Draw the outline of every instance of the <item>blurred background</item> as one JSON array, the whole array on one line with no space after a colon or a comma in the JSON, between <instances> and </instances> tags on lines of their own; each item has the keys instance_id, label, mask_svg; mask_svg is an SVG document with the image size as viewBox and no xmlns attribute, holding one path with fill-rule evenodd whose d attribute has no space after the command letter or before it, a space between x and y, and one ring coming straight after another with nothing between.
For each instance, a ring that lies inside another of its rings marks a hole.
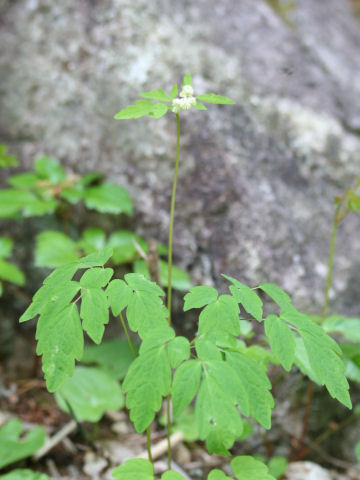
<instances>
[{"instance_id":1,"label":"blurred background","mask_svg":"<svg viewBox=\"0 0 360 480\"><path fill-rule=\"evenodd\" d=\"M188 273L190 283L226 288L220 273L231 275L252 286L264 281L276 283L290 294L298 309L318 315L323 307L330 238L335 207L334 198L349 188L360 174L360 0L223 0L174 1L158 0L0 0L0 139L19 160L18 170L1 170L0 187L5 188L9 175L32 169L36 157L43 155L57 159L68 175L80 176L99 171L108 181L126 188L134 204L133 217L104 216L81 209L72 210L70 235L85 226L106 229L131 228L143 237L166 244L176 136L174 115L169 114L160 119L114 120L114 114L138 98L140 92L160 88L169 91L174 82L180 84L185 73L192 72L195 95L211 91L235 99L235 106L210 105L207 112L192 110L181 115L181 156L174 241L174 262ZM329 311L349 316L360 316L360 215L349 215L339 226ZM30 224L1 220L0 235L12 235L17 239L16 262L29 276L22 296L14 300L13 291L4 295L0 313L8 324L12 326L48 270L38 261L39 270L33 270L34 246L27 241L35 230L57 228L54 220L43 217ZM181 321L182 299L175 296L175 308ZM3 333L3 345L10 335Z\"/></svg>"}]
</instances>

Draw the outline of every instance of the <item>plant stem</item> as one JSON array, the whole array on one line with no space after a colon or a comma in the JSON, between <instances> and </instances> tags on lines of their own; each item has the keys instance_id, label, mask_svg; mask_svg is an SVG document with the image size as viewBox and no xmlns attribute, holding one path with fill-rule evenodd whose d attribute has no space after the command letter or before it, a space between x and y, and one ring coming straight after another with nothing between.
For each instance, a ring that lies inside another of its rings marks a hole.
<instances>
[{"instance_id":1,"label":"plant stem","mask_svg":"<svg viewBox=\"0 0 360 480\"><path fill-rule=\"evenodd\" d=\"M120 318L125 334L126 338L133 356L134 356L135 359L137 356L137 354L135 350L129 335L128 331L122 312L120 312Z\"/></svg>"},{"instance_id":2,"label":"plant stem","mask_svg":"<svg viewBox=\"0 0 360 480\"><path fill-rule=\"evenodd\" d=\"M179 114L176 114L177 139L176 150L176 155L174 175L173 181L171 202L170 215L169 233L168 240L168 278L167 301L167 306L169 315L168 320L169 326L171 323L171 293L172 285L172 255L173 233L174 218L175 208L175 202L177 182L179 162L180 148L180 123Z\"/></svg>"},{"instance_id":3,"label":"plant stem","mask_svg":"<svg viewBox=\"0 0 360 480\"><path fill-rule=\"evenodd\" d=\"M120 312L120 318L125 334L127 340L133 356L135 359L137 356L137 354L132 343L126 324L126 323L122 314L122 312ZM149 461L153 464L153 461L151 451L151 435L150 426L146 429L147 441L147 445L148 457Z\"/></svg>"},{"instance_id":4,"label":"plant stem","mask_svg":"<svg viewBox=\"0 0 360 480\"><path fill-rule=\"evenodd\" d=\"M335 250L336 238L337 231L339 223L339 206L335 212L333 223L328 260L328 269L326 283L325 293L324 304L322 312L322 319L325 320L329 304L329 294L332 282L333 272L333 266Z\"/></svg>"}]
</instances>

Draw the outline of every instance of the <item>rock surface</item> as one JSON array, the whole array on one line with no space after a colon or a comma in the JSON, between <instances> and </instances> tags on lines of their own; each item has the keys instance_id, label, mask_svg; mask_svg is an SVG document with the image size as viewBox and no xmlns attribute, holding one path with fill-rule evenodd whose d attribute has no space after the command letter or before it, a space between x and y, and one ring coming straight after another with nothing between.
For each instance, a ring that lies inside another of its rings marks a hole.
<instances>
[{"instance_id":1,"label":"rock surface","mask_svg":"<svg viewBox=\"0 0 360 480\"><path fill-rule=\"evenodd\" d=\"M58 158L63 164L77 172L100 170L130 190L136 205L138 230L166 242L176 127L171 113L159 120L113 121L112 116L145 89L169 87L188 71L193 72L195 92L213 91L235 98L235 107L210 106L208 112L186 112L182 119L182 150L175 233L175 261L189 270L194 281L223 286L220 273L225 272L253 285L265 280L277 283L293 296L298 307L315 313L321 308L333 211L333 197L342 193L360 172L360 86L359 69L360 23L351 9L352 1L330 0L323 2L298 0L285 13L281 0L273 2L246 0L209 0L174 2L162 0L75 0L24 0L1 2L0 59L0 138L18 152L24 166L29 167L35 155L45 153ZM342 224L338 239L331 309L347 314L359 314L360 219L351 214Z\"/></svg>"}]
</instances>

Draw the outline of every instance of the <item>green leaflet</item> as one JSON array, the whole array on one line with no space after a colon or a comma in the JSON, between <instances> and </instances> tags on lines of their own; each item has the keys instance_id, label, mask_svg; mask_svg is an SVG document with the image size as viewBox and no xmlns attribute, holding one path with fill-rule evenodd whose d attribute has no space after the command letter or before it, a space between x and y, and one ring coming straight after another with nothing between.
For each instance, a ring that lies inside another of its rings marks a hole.
<instances>
[{"instance_id":1,"label":"green leaflet","mask_svg":"<svg viewBox=\"0 0 360 480\"><path fill-rule=\"evenodd\" d=\"M45 156L41 156L36 159L34 167L35 171L41 179L49 180L53 184L58 184L62 182L66 179L66 174L65 172L57 160L50 157Z\"/></svg>"},{"instance_id":2,"label":"green leaflet","mask_svg":"<svg viewBox=\"0 0 360 480\"><path fill-rule=\"evenodd\" d=\"M76 304L71 304L61 310L54 313L51 309L48 314L45 308L40 316L37 326L36 337L38 341L37 350L37 355L43 355L42 362L42 366L48 390L52 393L59 388L65 381L67 377L72 375L75 367L75 359L80 360L82 356L84 340L79 316Z\"/></svg>"},{"instance_id":3,"label":"green leaflet","mask_svg":"<svg viewBox=\"0 0 360 480\"><path fill-rule=\"evenodd\" d=\"M291 330L285 322L276 315L269 315L265 320L265 332L269 340L270 346L273 352L283 366L285 370L289 371L293 363L295 355L295 341Z\"/></svg>"},{"instance_id":4,"label":"green leaflet","mask_svg":"<svg viewBox=\"0 0 360 480\"><path fill-rule=\"evenodd\" d=\"M210 103L219 104L235 104L235 101L227 97L218 95L213 93L208 93L210 94L204 94L198 95L197 94L196 99Z\"/></svg>"},{"instance_id":5,"label":"green leaflet","mask_svg":"<svg viewBox=\"0 0 360 480\"><path fill-rule=\"evenodd\" d=\"M169 102L170 100L169 96L161 89L151 90L153 91L144 92L140 93L140 97L141 96L148 99L161 101L165 102Z\"/></svg>"},{"instance_id":6,"label":"green leaflet","mask_svg":"<svg viewBox=\"0 0 360 480\"><path fill-rule=\"evenodd\" d=\"M281 313L281 318L295 326L302 338L311 368L316 376L316 382L321 385L325 385L331 396L337 399L347 407L351 409L351 402L348 390L349 386L344 374L345 368L344 364L340 356L342 353L340 348L334 340L326 334L322 328L316 324L307 316L298 312L294 308Z\"/></svg>"},{"instance_id":7,"label":"green leaflet","mask_svg":"<svg viewBox=\"0 0 360 480\"><path fill-rule=\"evenodd\" d=\"M201 103L200 102L196 102L196 104L194 106L195 109L202 110L207 110L207 107Z\"/></svg>"},{"instance_id":8,"label":"green leaflet","mask_svg":"<svg viewBox=\"0 0 360 480\"><path fill-rule=\"evenodd\" d=\"M104 183L100 185L88 188L85 192L84 201L87 208L96 210L102 213L108 213L117 214L124 213L130 216L133 214L133 205L130 197L127 191L122 187L118 185L109 183Z\"/></svg>"},{"instance_id":9,"label":"green leaflet","mask_svg":"<svg viewBox=\"0 0 360 480\"><path fill-rule=\"evenodd\" d=\"M134 105L128 106L115 115L114 119L134 119L139 118L146 115L157 117L159 109L166 108L165 114L167 110L167 106L163 104L154 103L148 100L137 100ZM158 106L161 105L161 107Z\"/></svg>"},{"instance_id":10,"label":"green leaflet","mask_svg":"<svg viewBox=\"0 0 360 480\"><path fill-rule=\"evenodd\" d=\"M112 475L115 480L154 480L154 470L152 464L148 460L139 458L137 459L132 459L128 460L122 465L117 467L113 470Z\"/></svg>"},{"instance_id":11,"label":"green leaflet","mask_svg":"<svg viewBox=\"0 0 360 480\"><path fill-rule=\"evenodd\" d=\"M229 276L223 274L222 276L232 283L234 285L229 288L232 294L238 303L241 303L244 309L257 320L261 322L262 320L262 301L254 291L244 284L233 278Z\"/></svg>"},{"instance_id":12,"label":"green leaflet","mask_svg":"<svg viewBox=\"0 0 360 480\"><path fill-rule=\"evenodd\" d=\"M201 308L204 306L217 300L218 296L217 290L212 287L208 286L197 286L190 289L190 292L185 295L184 300L184 311L187 311L193 308Z\"/></svg>"},{"instance_id":13,"label":"green leaflet","mask_svg":"<svg viewBox=\"0 0 360 480\"><path fill-rule=\"evenodd\" d=\"M175 83L172 88L169 95L171 102L178 94L178 87Z\"/></svg>"},{"instance_id":14,"label":"green leaflet","mask_svg":"<svg viewBox=\"0 0 360 480\"><path fill-rule=\"evenodd\" d=\"M16 157L7 153L8 152L8 148L5 144L0 144L0 168L8 168L12 166L18 166L18 161Z\"/></svg>"},{"instance_id":15,"label":"green leaflet","mask_svg":"<svg viewBox=\"0 0 360 480\"><path fill-rule=\"evenodd\" d=\"M196 353L198 358L202 360L221 360L222 356L212 336L206 335L201 335L195 342Z\"/></svg>"},{"instance_id":16,"label":"green leaflet","mask_svg":"<svg viewBox=\"0 0 360 480\"><path fill-rule=\"evenodd\" d=\"M167 326L168 312L160 296L164 296L164 292L157 284L146 279L143 275L134 273L125 275L125 279L128 285L134 290L128 301L126 313L129 326L132 331L137 332L143 340L147 335L151 335L154 329Z\"/></svg>"},{"instance_id":17,"label":"green leaflet","mask_svg":"<svg viewBox=\"0 0 360 480\"><path fill-rule=\"evenodd\" d=\"M292 302L291 303L291 299L288 294L284 292L281 288L274 284L270 283L261 283L258 288L262 290L282 309L286 309L290 307Z\"/></svg>"},{"instance_id":18,"label":"green leaflet","mask_svg":"<svg viewBox=\"0 0 360 480\"><path fill-rule=\"evenodd\" d=\"M80 315L83 321L83 328L94 342L98 344L100 343L105 329L104 325L108 323L109 321L108 301L105 293L102 289L96 288L82 288L82 297Z\"/></svg>"},{"instance_id":19,"label":"green leaflet","mask_svg":"<svg viewBox=\"0 0 360 480\"><path fill-rule=\"evenodd\" d=\"M247 392L249 400L249 412L254 418L258 422L267 429L269 429L271 425L271 410L274 406L274 399L269 391L271 388L271 384L264 370L259 364L258 362L249 357L246 353L238 352L226 352L226 360L232 367L239 377L242 382L244 387Z\"/></svg>"},{"instance_id":20,"label":"green leaflet","mask_svg":"<svg viewBox=\"0 0 360 480\"><path fill-rule=\"evenodd\" d=\"M250 456L239 456L234 458L231 462L231 467L235 476L239 480L277 480L273 476L268 473L268 468L266 465Z\"/></svg>"},{"instance_id":21,"label":"green leaflet","mask_svg":"<svg viewBox=\"0 0 360 480\"><path fill-rule=\"evenodd\" d=\"M83 275L80 280L80 286L87 288L98 288L105 287L108 283L114 272L112 268L91 268L86 271Z\"/></svg>"},{"instance_id":22,"label":"green leaflet","mask_svg":"<svg viewBox=\"0 0 360 480\"><path fill-rule=\"evenodd\" d=\"M172 271L172 288L180 290L186 290L191 288L191 283L189 275L185 271L178 267L172 266L171 273ZM133 264L134 272L143 274L146 278L150 279L150 273L146 263L144 259L137 259ZM168 282L168 263L160 259L159 264L160 276L160 280L162 285L166 286Z\"/></svg>"},{"instance_id":23,"label":"green leaflet","mask_svg":"<svg viewBox=\"0 0 360 480\"><path fill-rule=\"evenodd\" d=\"M23 272L16 266L11 263L4 260L0 259L0 279L3 280L22 286L25 282L25 276Z\"/></svg>"},{"instance_id":24,"label":"green leaflet","mask_svg":"<svg viewBox=\"0 0 360 480\"><path fill-rule=\"evenodd\" d=\"M11 419L0 428L0 468L2 468L21 459L31 456L40 448L41 448L45 441L45 430L41 427L37 427L30 431L24 438L20 438L23 430L22 422L18 419Z\"/></svg>"},{"instance_id":25,"label":"green leaflet","mask_svg":"<svg viewBox=\"0 0 360 480\"><path fill-rule=\"evenodd\" d=\"M0 237L0 258L6 258L10 256L12 251L13 245L13 241L11 238L7 237Z\"/></svg>"},{"instance_id":26,"label":"green leaflet","mask_svg":"<svg viewBox=\"0 0 360 480\"><path fill-rule=\"evenodd\" d=\"M207 478L207 480L233 480L232 478L228 476L222 471L218 469L213 469L209 474Z\"/></svg>"},{"instance_id":27,"label":"green leaflet","mask_svg":"<svg viewBox=\"0 0 360 480\"><path fill-rule=\"evenodd\" d=\"M183 81L183 86L186 85L191 85L192 87L192 77L190 73L186 73L188 74L185 74Z\"/></svg>"},{"instance_id":28,"label":"green leaflet","mask_svg":"<svg viewBox=\"0 0 360 480\"><path fill-rule=\"evenodd\" d=\"M185 480L185 477L179 473L172 470L168 470L161 476L161 480Z\"/></svg>"},{"instance_id":29,"label":"green leaflet","mask_svg":"<svg viewBox=\"0 0 360 480\"><path fill-rule=\"evenodd\" d=\"M172 386L173 411L175 417L179 416L191 402L194 398L199 388L202 369L200 360L189 360L184 363L176 370Z\"/></svg>"},{"instance_id":30,"label":"green leaflet","mask_svg":"<svg viewBox=\"0 0 360 480\"><path fill-rule=\"evenodd\" d=\"M199 431L199 435L201 439L206 441L207 448L210 454L215 453L223 455L229 455L228 449L232 446L237 436L241 435L243 428L243 424L236 407L236 405L244 409L248 408L246 394L240 382L229 365L222 361L213 360L205 362L204 373L199 392L197 397L195 411Z\"/></svg>"},{"instance_id":31,"label":"green leaflet","mask_svg":"<svg viewBox=\"0 0 360 480\"><path fill-rule=\"evenodd\" d=\"M170 391L171 379L171 371L168 354L165 345L160 345L149 349L141 350L139 355L130 366L123 384L123 391L127 392L126 399L126 405L130 412L130 418L134 424L135 429L139 433L143 432L153 421L155 414L161 407L162 401L162 397L167 395Z\"/></svg>"},{"instance_id":32,"label":"green leaflet","mask_svg":"<svg viewBox=\"0 0 360 480\"><path fill-rule=\"evenodd\" d=\"M183 361L188 359L190 355L190 343L185 337L179 336L171 340L168 344L168 349L170 364L172 368L177 368Z\"/></svg>"},{"instance_id":33,"label":"green leaflet","mask_svg":"<svg viewBox=\"0 0 360 480\"><path fill-rule=\"evenodd\" d=\"M342 334L344 338L349 340L353 342L360 342L360 318L349 318L339 315L332 315L327 318L322 324L323 329L327 332L334 332Z\"/></svg>"},{"instance_id":34,"label":"green leaflet","mask_svg":"<svg viewBox=\"0 0 360 480\"><path fill-rule=\"evenodd\" d=\"M62 410L69 413L74 413L77 420L95 422L99 421L104 414L106 410L118 410L122 408L124 404L122 392L119 383L105 371L100 369L101 368L77 366L72 377L67 379L60 389L55 394L56 400ZM70 404L72 412L69 412L68 402Z\"/></svg>"},{"instance_id":35,"label":"green leaflet","mask_svg":"<svg viewBox=\"0 0 360 480\"><path fill-rule=\"evenodd\" d=\"M77 246L83 250L87 254L100 250L104 248L106 244L106 236L104 231L96 227L92 227L87 229L83 231L81 238L77 243Z\"/></svg>"},{"instance_id":36,"label":"green leaflet","mask_svg":"<svg viewBox=\"0 0 360 480\"><path fill-rule=\"evenodd\" d=\"M106 290L106 293L108 297L109 304L114 316L120 315L120 313L128 304L133 292L131 288L122 280L118 279L113 279L109 284Z\"/></svg>"},{"instance_id":37,"label":"green leaflet","mask_svg":"<svg viewBox=\"0 0 360 480\"><path fill-rule=\"evenodd\" d=\"M232 335L236 336L240 334L239 313L239 308L235 299L229 295L221 295L218 300L206 306L201 313L199 317L199 333L213 332L217 331L222 332L226 332Z\"/></svg>"}]
</instances>

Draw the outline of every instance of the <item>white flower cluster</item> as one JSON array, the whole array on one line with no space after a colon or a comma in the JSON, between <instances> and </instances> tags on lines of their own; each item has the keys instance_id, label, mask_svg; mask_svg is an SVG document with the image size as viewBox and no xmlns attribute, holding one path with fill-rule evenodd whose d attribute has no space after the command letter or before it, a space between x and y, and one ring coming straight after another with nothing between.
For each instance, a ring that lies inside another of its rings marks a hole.
<instances>
[{"instance_id":1,"label":"white flower cluster","mask_svg":"<svg viewBox=\"0 0 360 480\"><path fill-rule=\"evenodd\" d=\"M196 104L196 99L193 95L193 89L191 85L184 85L180 93L180 98L175 98L172 102L172 111L177 114L182 110L188 110L195 106Z\"/></svg>"}]
</instances>

